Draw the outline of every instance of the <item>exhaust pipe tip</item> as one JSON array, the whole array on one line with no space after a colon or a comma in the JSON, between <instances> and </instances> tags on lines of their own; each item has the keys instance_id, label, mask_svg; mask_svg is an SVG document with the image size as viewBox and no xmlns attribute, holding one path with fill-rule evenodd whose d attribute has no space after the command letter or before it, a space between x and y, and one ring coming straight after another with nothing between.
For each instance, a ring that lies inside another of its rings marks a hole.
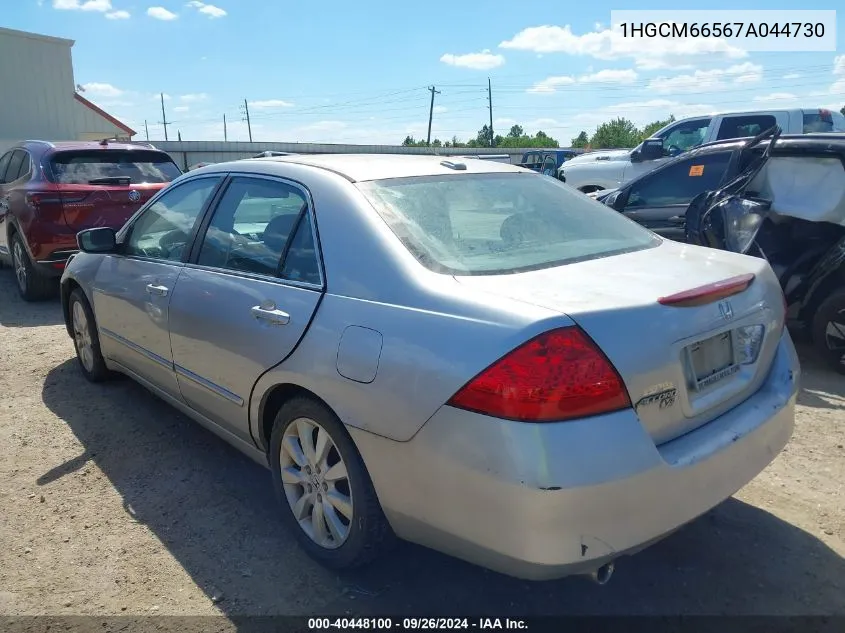
<instances>
[{"instance_id":1,"label":"exhaust pipe tip","mask_svg":"<svg viewBox=\"0 0 845 633\"><path fill-rule=\"evenodd\" d=\"M611 561L602 566L590 573L590 576L593 581L599 585L606 585L610 580L614 572L615 568L614 562Z\"/></svg>"}]
</instances>

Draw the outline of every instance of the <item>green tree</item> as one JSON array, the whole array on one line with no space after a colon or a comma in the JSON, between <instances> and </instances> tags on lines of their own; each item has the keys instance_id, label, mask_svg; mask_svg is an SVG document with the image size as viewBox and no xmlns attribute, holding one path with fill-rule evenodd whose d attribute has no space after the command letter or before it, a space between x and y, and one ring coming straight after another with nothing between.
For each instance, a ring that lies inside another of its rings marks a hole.
<instances>
[{"instance_id":1,"label":"green tree","mask_svg":"<svg viewBox=\"0 0 845 633\"><path fill-rule=\"evenodd\" d=\"M640 141L640 134L633 122L622 117L610 121L599 125L590 140L590 146L594 148L629 148L638 145Z\"/></svg>"},{"instance_id":2,"label":"green tree","mask_svg":"<svg viewBox=\"0 0 845 633\"><path fill-rule=\"evenodd\" d=\"M493 132L491 128L485 123L479 131L476 138L477 146L490 146L493 138Z\"/></svg>"},{"instance_id":3,"label":"green tree","mask_svg":"<svg viewBox=\"0 0 845 633\"><path fill-rule=\"evenodd\" d=\"M845 106L843 106L840 110L840 111L843 115L844 117L845 115Z\"/></svg>"},{"instance_id":4,"label":"green tree","mask_svg":"<svg viewBox=\"0 0 845 633\"><path fill-rule=\"evenodd\" d=\"M408 135L406 137L402 143L402 146L414 146L416 145L416 141L413 136Z\"/></svg>"},{"instance_id":5,"label":"green tree","mask_svg":"<svg viewBox=\"0 0 845 633\"><path fill-rule=\"evenodd\" d=\"M571 147L576 148L582 148L586 147L589 142L589 137L586 131L581 131L577 137L571 139Z\"/></svg>"},{"instance_id":6,"label":"green tree","mask_svg":"<svg viewBox=\"0 0 845 633\"><path fill-rule=\"evenodd\" d=\"M431 144L431 146L436 147L441 147L442 145L441 141L438 139L434 139Z\"/></svg>"},{"instance_id":7,"label":"green tree","mask_svg":"<svg viewBox=\"0 0 845 633\"><path fill-rule=\"evenodd\" d=\"M508 137L515 138L519 138L524 136L524 130L522 126L518 125L513 125L507 135Z\"/></svg>"},{"instance_id":8,"label":"green tree","mask_svg":"<svg viewBox=\"0 0 845 633\"><path fill-rule=\"evenodd\" d=\"M645 126L640 133L641 141L652 136L656 132L676 120L674 115L670 115L668 119L661 121L655 121Z\"/></svg>"}]
</instances>

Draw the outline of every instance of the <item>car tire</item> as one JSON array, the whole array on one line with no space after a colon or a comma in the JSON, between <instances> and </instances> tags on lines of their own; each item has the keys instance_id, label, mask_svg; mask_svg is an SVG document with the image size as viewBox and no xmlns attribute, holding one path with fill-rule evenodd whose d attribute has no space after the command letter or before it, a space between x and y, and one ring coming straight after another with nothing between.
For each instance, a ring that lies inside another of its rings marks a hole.
<instances>
[{"instance_id":1,"label":"car tire","mask_svg":"<svg viewBox=\"0 0 845 633\"><path fill-rule=\"evenodd\" d=\"M102 382L111 378L116 374L107 368L101 349L94 314L86 297L80 288L75 288L71 293L68 300L68 312L71 331L78 362L83 374L87 380L94 383Z\"/></svg>"},{"instance_id":2,"label":"car tire","mask_svg":"<svg viewBox=\"0 0 845 633\"><path fill-rule=\"evenodd\" d=\"M36 301L45 299L54 294L57 285L55 279L43 276L33 266L21 237L16 232L11 238L12 266L19 294L26 301Z\"/></svg>"},{"instance_id":3,"label":"car tire","mask_svg":"<svg viewBox=\"0 0 845 633\"><path fill-rule=\"evenodd\" d=\"M274 486L280 503L283 521L294 532L299 543L312 558L331 569L349 569L365 565L389 549L395 538L382 510L364 463L343 424L327 406L311 398L297 397L285 403L276 416L270 439L269 458ZM310 446L303 450L303 436ZM323 456L318 456L319 448L323 449Z\"/></svg>"},{"instance_id":4,"label":"car tire","mask_svg":"<svg viewBox=\"0 0 845 633\"><path fill-rule=\"evenodd\" d=\"M816 349L830 368L845 375L845 288L836 291L825 299L816 310L812 323L812 340Z\"/></svg>"}]
</instances>

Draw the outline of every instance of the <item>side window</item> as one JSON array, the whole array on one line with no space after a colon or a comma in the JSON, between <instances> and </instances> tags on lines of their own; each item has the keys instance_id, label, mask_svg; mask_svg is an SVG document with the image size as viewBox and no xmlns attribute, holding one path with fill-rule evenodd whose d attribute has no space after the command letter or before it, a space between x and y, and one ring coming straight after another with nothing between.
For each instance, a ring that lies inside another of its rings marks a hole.
<instances>
[{"instance_id":1,"label":"side window","mask_svg":"<svg viewBox=\"0 0 845 633\"><path fill-rule=\"evenodd\" d=\"M0 159L0 184L7 182L4 177L12 156L12 152L11 151L4 154Z\"/></svg>"},{"instance_id":2,"label":"side window","mask_svg":"<svg viewBox=\"0 0 845 633\"><path fill-rule=\"evenodd\" d=\"M197 263L201 265L272 276L278 275L287 244L291 240L290 253L283 272L290 279L307 280L302 277L315 267L306 265L309 257L317 264L307 213L308 203L301 191L292 185L273 180L247 177L237 177L232 180L215 212L204 238ZM303 218L300 229L296 225Z\"/></svg>"},{"instance_id":3,"label":"side window","mask_svg":"<svg viewBox=\"0 0 845 633\"><path fill-rule=\"evenodd\" d=\"M771 115L745 115L743 116L737 116L725 117L721 124L718 135L718 140L754 136L776 125L776 118Z\"/></svg>"},{"instance_id":4,"label":"side window","mask_svg":"<svg viewBox=\"0 0 845 633\"><path fill-rule=\"evenodd\" d=\"M138 217L131 228L125 248L125 254L152 258L175 262L181 261L183 255L189 246L192 230L203 208L220 181L219 177L197 178L175 186L164 193Z\"/></svg>"},{"instance_id":5,"label":"side window","mask_svg":"<svg viewBox=\"0 0 845 633\"><path fill-rule=\"evenodd\" d=\"M524 167L531 169L535 169L539 160L539 154L535 152L531 152L526 155L524 163Z\"/></svg>"},{"instance_id":6,"label":"side window","mask_svg":"<svg viewBox=\"0 0 845 633\"><path fill-rule=\"evenodd\" d=\"M664 146L667 150L684 151L703 143L706 137L711 120L710 118L705 118L683 122L670 129L667 134L663 135L664 142Z\"/></svg>"},{"instance_id":7,"label":"side window","mask_svg":"<svg viewBox=\"0 0 845 633\"><path fill-rule=\"evenodd\" d=\"M730 151L703 155L685 159L652 172L632 185L627 200L626 209L632 209L687 204L697 195L705 191L714 189L719 186L725 173L731 155Z\"/></svg>"},{"instance_id":8,"label":"side window","mask_svg":"<svg viewBox=\"0 0 845 633\"><path fill-rule=\"evenodd\" d=\"M314 284L321 284L317 252L311 223L306 215L300 222L285 259L281 274L282 278L297 281Z\"/></svg>"},{"instance_id":9,"label":"side window","mask_svg":"<svg viewBox=\"0 0 845 633\"><path fill-rule=\"evenodd\" d=\"M15 179L18 180L26 176L28 176L31 172L31 159L29 153L25 151L22 151L23 156L19 171ZM11 171L9 175L11 176Z\"/></svg>"},{"instance_id":10,"label":"side window","mask_svg":"<svg viewBox=\"0 0 845 633\"><path fill-rule=\"evenodd\" d=\"M26 153L21 150L15 150L13 153L6 172L5 182L10 183L15 181L18 177L21 169L24 163L28 158Z\"/></svg>"},{"instance_id":11,"label":"side window","mask_svg":"<svg viewBox=\"0 0 845 633\"><path fill-rule=\"evenodd\" d=\"M545 156L542 166L542 174L554 177L557 163L555 155L549 154Z\"/></svg>"}]
</instances>

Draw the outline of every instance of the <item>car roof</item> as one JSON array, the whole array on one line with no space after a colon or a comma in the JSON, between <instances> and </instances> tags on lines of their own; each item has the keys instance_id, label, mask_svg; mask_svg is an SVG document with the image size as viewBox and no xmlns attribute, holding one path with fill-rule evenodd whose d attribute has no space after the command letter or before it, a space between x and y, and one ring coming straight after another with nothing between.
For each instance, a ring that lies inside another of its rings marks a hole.
<instances>
[{"instance_id":1,"label":"car roof","mask_svg":"<svg viewBox=\"0 0 845 633\"><path fill-rule=\"evenodd\" d=\"M822 148L835 151L845 151L845 133L815 133L782 135L778 138L776 147L780 149L808 149ZM698 146L678 156L678 158L721 151L731 151L742 147L752 137L744 137L714 141ZM761 148L768 145L769 138L760 143Z\"/></svg>"},{"instance_id":2,"label":"car roof","mask_svg":"<svg viewBox=\"0 0 845 633\"><path fill-rule=\"evenodd\" d=\"M248 171L257 163L264 165L275 163L289 163L319 168L339 174L351 182L356 182L383 179L475 173L531 173L520 167L493 161L467 159L455 156L410 155L384 154L322 154L306 155L298 155L245 159L216 164L202 169L209 171ZM464 169L451 167L449 165L463 165Z\"/></svg>"},{"instance_id":3,"label":"car roof","mask_svg":"<svg viewBox=\"0 0 845 633\"><path fill-rule=\"evenodd\" d=\"M20 143L19 147L30 149L36 147L53 151L94 150L106 151L109 150L118 150L131 151L135 150L163 152L164 151L153 146L143 143L120 142L116 141L108 141L107 145L102 145L100 141L57 141L25 140Z\"/></svg>"}]
</instances>

